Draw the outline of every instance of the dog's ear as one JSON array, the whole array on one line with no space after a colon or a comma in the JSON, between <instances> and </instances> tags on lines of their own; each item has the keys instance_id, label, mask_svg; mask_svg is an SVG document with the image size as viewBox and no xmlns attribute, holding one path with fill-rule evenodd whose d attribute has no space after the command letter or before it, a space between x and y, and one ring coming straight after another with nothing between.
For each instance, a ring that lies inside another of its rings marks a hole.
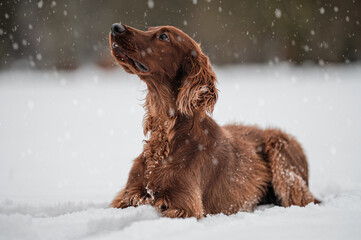
<instances>
[{"instance_id":1,"label":"dog's ear","mask_svg":"<svg viewBox=\"0 0 361 240\"><path fill-rule=\"evenodd\" d=\"M207 56L198 51L193 50L190 55L190 56L184 59L181 68L182 66L183 77L177 98L177 102L176 102L178 110L183 114L192 116L195 111L198 111L202 114L209 113L213 113L214 106L217 100L218 92L215 85L216 83L216 76L210 64Z\"/></svg>"}]
</instances>

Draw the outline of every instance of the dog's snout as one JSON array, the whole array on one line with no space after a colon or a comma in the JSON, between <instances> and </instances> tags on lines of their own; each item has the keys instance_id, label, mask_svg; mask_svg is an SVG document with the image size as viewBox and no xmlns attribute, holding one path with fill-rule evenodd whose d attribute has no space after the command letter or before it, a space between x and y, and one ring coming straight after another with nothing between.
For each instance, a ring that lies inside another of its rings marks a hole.
<instances>
[{"instance_id":1,"label":"dog's snout","mask_svg":"<svg viewBox=\"0 0 361 240\"><path fill-rule=\"evenodd\" d=\"M114 36L118 34L120 34L124 32L125 32L126 29L125 28L122 24L114 23L111 27L111 34Z\"/></svg>"}]
</instances>

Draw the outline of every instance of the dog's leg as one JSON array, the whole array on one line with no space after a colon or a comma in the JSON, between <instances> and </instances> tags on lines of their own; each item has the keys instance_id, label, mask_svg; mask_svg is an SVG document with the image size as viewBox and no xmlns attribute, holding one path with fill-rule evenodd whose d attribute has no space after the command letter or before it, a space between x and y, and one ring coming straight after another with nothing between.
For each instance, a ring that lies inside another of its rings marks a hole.
<instances>
[{"instance_id":1,"label":"dog's leg","mask_svg":"<svg viewBox=\"0 0 361 240\"><path fill-rule=\"evenodd\" d=\"M143 153L139 157L134 160L134 163L129 175L128 180L126 186L123 190L119 192L110 205L111 207L118 208L125 208L129 206L136 206L150 203L151 199L146 190L144 184L145 184L144 179L144 169L145 171Z\"/></svg>"},{"instance_id":2,"label":"dog's leg","mask_svg":"<svg viewBox=\"0 0 361 240\"><path fill-rule=\"evenodd\" d=\"M265 151L272 174L272 183L275 194L281 202L283 206L287 207L292 205L305 206L312 202L318 203L318 200L315 199L308 189L308 167L306 158L300 145L294 138L278 130L270 129L265 130L266 139L265 144Z\"/></svg>"}]
</instances>

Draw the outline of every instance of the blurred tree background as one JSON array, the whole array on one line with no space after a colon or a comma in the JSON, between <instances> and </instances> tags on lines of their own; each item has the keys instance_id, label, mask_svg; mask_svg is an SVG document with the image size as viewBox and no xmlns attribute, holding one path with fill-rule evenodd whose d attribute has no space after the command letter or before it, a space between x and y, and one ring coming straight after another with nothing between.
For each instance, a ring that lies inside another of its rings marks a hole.
<instances>
[{"instance_id":1,"label":"blurred tree background","mask_svg":"<svg viewBox=\"0 0 361 240\"><path fill-rule=\"evenodd\" d=\"M0 68L4 69L13 66L27 66L38 68L72 69L87 63L96 63L105 67L110 67L114 64L109 52L108 35L111 24L115 22L121 22L145 31L148 26L173 25L183 30L201 44L203 50L210 58L213 63L218 65L240 63L274 63L285 61L300 64L310 61L322 65L328 63L347 63L361 59L361 0L290 0L286 1L276 0L168 0L119 0L115 1L97 0L1 0L0 5Z\"/></svg>"}]
</instances>

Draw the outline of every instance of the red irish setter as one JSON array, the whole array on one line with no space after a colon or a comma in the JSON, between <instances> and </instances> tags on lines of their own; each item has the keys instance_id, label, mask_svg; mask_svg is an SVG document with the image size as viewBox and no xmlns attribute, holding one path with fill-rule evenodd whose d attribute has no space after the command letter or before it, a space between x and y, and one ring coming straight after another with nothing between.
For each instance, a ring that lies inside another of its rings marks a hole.
<instances>
[{"instance_id":1,"label":"red irish setter","mask_svg":"<svg viewBox=\"0 0 361 240\"><path fill-rule=\"evenodd\" d=\"M117 208L123 208L145 204L151 204L163 215L169 217L193 217L200 218L208 214L224 213L228 215L241 211L251 211L261 202L273 203L287 207L293 205L304 206L312 202L318 203L308 189L308 166L306 157L299 143L291 136L277 129L261 129L253 126L233 125L220 126L210 117L217 99L216 77L207 56L203 54L198 44L181 30L171 26L153 27L144 32L122 24L113 24L110 33L110 42L112 54L120 65L129 73L136 74L146 83L148 90L145 103L144 134L150 137L145 142L143 152L135 159L126 186L114 199L110 206Z\"/></svg>"}]
</instances>

